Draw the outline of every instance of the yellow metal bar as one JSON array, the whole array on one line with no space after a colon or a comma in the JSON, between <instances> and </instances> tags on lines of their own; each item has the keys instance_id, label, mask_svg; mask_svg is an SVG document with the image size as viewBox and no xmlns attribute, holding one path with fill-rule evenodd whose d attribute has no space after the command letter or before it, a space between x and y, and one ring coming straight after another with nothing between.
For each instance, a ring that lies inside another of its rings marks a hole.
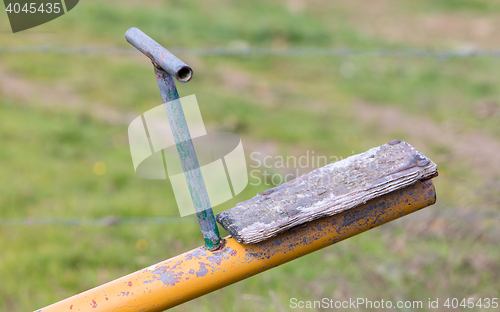
<instances>
[{"instance_id":1,"label":"yellow metal bar","mask_svg":"<svg viewBox=\"0 0 500 312\"><path fill-rule=\"evenodd\" d=\"M37 312L67 311L112 312L129 312L162 311L234 283L345 239L433 204L436 199L434 186L430 180L421 182L372 200L364 204L334 216L320 219L310 222L305 226L295 228L283 233L278 236L257 244L248 245L240 244L230 237L225 238L225 246L220 250L211 252L201 247L136 272L39 310Z\"/></svg>"}]
</instances>

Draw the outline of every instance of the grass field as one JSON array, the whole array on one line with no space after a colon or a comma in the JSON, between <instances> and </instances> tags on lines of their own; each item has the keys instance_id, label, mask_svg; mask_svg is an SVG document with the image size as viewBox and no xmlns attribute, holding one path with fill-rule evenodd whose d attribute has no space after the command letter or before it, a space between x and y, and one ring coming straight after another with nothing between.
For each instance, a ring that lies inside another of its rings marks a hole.
<instances>
[{"instance_id":1,"label":"grass field","mask_svg":"<svg viewBox=\"0 0 500 312\"><path fill-rule=\"evenodd\" d=\"M437 162L440 176L435 179L438 201L434 206L177 307L174 311L290 311L290 298L305 300L367 298L374 300L423 300L425 309L428 298L500 298L500 58L432 58L353 56L203 56L186 53L177 55L195 69L193 81L178 86L180 95L196 94L207 129L235 132L241 136L246 153L258 152L265 156L303 155L308 152L344 158L397 138L408 142ZM78 218L179 216L169 182L141 179L134 174L127 138L128 123L141 113L161 103L151 64L143 55L100 55L0 54L0 221L21 218ZM24 32L11 35L6 13L0 13L0 45L91 46L128 47L123 35L129 27L136 26L167 47L326 47L368 49L436 48L441 49L499 48L500 4L487 0L359 1L296 0L270 1L104 1L86 0L61 18ZM0 311L32 311L203 244L196 221L187 218L183 223L129 225L0 225ZM249 185L238 197L213 209L218 213L268 188L264 185ZM104 163L106 173L93 171L96 163ZM478 307L473 311L494 311Z\"/></svg>"}]
</instances>

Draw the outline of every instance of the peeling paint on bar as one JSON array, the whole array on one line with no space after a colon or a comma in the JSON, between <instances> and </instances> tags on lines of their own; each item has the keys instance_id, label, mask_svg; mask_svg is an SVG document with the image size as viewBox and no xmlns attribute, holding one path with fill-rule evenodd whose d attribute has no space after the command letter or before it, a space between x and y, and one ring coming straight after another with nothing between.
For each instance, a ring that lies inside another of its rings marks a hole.
<instances>
[{"instance_id":1,"label":"peeling paint on bar","mask_svg":"<svg viewBox=\"0 0 500 312\"><path fill-rule=\"evenodd\" d=\"M226 237L224 247L220 250L210 253L203 246L156 264L153 270L149 267L62 301L38 311L49 312L73 311L90 312L135 312L139 311L158 312L178 305L302 256L406 215L433 204L436 198L434 187L431 180L416 183L404 188L368 201L364 204L329 217L318 219L284 232L263 242L249 245L238 243L234 238ZM91 308L94 300L98 307Z\"/></svg>"}]
</instances>

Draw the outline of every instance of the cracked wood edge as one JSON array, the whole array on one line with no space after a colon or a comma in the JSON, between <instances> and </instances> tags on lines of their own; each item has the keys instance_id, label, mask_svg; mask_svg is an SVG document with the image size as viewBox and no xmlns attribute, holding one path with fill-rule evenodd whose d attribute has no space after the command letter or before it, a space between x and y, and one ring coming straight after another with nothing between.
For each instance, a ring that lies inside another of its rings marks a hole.
<instances>
[{"instance_id":1,"label":"cracked wood edge","mask_svg":"<svg viewBox=\"0 0 500 312\"><path fill-rule=\"evenodd\" d=\"M239 203L233 208L219 213L216 218L220 225L239 242L247 244L258 243L294 227L316 219L336 214L355 207L371 199L384 195L433 176L437 173L437 165L405 141L398 144L386 144L317 169L295 179L258 194L249 200Z\"/></svg>"}]
</instances>

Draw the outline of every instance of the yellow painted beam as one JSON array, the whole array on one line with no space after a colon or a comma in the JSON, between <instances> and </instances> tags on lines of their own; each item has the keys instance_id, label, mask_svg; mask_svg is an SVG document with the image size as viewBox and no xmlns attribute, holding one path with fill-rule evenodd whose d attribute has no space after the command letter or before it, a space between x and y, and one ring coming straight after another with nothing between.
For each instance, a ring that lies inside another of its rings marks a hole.
<instances>
[{"instance_id":1,"label":"yellow painted beam","mask_svg":"<svg viewBox=\"0 0 500 312\"><path fill-rule=\"evenodd\" d=\"M364 204L333 216L316 220L283 233L275 237L257 244L248 245L240 244L230 237L225 237L225 246L220 250L212 252L200 247L85 292L36 311L39 312L83 311L94 312L132 312L161 311L178 305L302 256L406 215L435 203L436 197L435 190L431 180L426 180L372 200Z\"/></svg>"}]
</instances>

